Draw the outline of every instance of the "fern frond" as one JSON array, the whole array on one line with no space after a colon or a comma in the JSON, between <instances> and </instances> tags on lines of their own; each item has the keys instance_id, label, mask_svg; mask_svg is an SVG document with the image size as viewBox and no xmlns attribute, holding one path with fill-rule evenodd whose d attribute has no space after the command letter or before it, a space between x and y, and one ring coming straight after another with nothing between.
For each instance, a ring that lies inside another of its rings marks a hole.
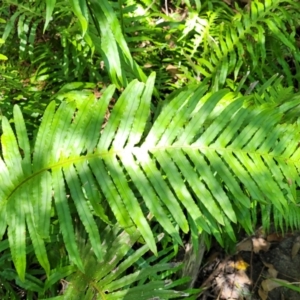
<instances>
[{"instance_id":1,"label":"fern frond","mask_svg":"<svg viewBox=\"0 0 300 300\"><path fill-rule=\"evenodd\" d=\"M53 199L58 217L59 224L70 259L83 271L84 266L77 247L72 217L74 208L88 235L97 258L101 260L104 251L100 245L101 234L96 224L98 217L110 223L102 204L105 200L119 224L127 233L134 234L138 231L152 251L156 253L156 246L147 215L151 213L164 230L181 244L178 228L187 233L191 225L200 233L204 231L215 236L221 242L221 235L224 231L234 240L231 224L237 222L248 231L252 231L252 214L258 205L272 206L274 217L280 213L283 217L298 204L295 188L288 182L298 183L298 161L300 157L298 142L300 135L297 123L283 123L284 117L300 104L298 93L290 101L275 107L260 106L253 108L244 104L248 97L237 97L225 90L207 94L207 87L202 85L189 87L175 93L149 128L150 104L155 78L153 73L145 85L135 80L129 84L110 113L110 117L105 121L109 101L115 89L110 86L99 100L88 98L83 101L63 101L57 110L53 101L46 110L35 141L32 158L24 123L19 109L15 108L14 116L16 136L5 116L2 121L3 134L1 139L2 155L0 162L3 187L0 192L1 200L1 215L6 216L8 235L12 256L20 277L24 279L26 265L25 256L26 251L25 234L27 225L38 260L49 274L49 269L42 240L49 236L50 213ZM282 217L287 226L294 225L294 219ZM3 222L0 230L6 230Z\"/></svg>"},{"instance_id":2,"label":"fern frond","mask_svg":"<svg viewBox=\"0 0 300 300\"><path fill-rule=\"evenodd\" d=\"M275 72L285 76L284 80L288 83L289 86L293 86L293 81L296 76L289 65L288 60L299 61L299 51L296 45L295 32L296 24L292 21L299 12L297 4L293 1L288 1L288 5L283 0L273 0L262 3L260 0L251 1L249 8L249 12L240 10L236 13L228 18L226 13L222 9L222 18L217 19L218 11L213 12L207 16L197 17L193 24L195 32L194 37L188 44L187 58L191 63L196 73L200 76L211 78L214 91L222 87L229 76L237 80L242 70L251 72L250 78L254 81L258 78L262 82L266 82L266 74L271 77ZM195 49L201 49L201 57L196 55ZM192 20L188 19L187 25ZM256 68L259 64L260 68Z\"/></svg>"},{"instance_id":3,"label":"fern frond","mask_svg":"<svg viewBox=\"0 0 300 300\"><path fill-rule=\"evenodd\" d=\"M190 296L190 293L182 292L174 290L182 281L172 283L164 280L162 274L168 270L169 274L175 272L181 267L178 264L169 262L163 263L157 263L152 266L144 266L126 276L122 275L130 268L133 268L136 262L141 259L149 249L148 245L144 245L136 250L132 250L133 245L137 241L139 234L136 232L130 236L125 232L115 232L116 226L110 230L106 229L106 234L103 241L102 247L106 253L103 262L98 262L94 254L90 249L89 242L83 249L81 255L86 256L84 267L88 271L85 275L81 272L74 272L66 278L69 284L64 293L64 298L81 299L92 299L96 296L108 299L150 299L150 297L157 297L161 296L165 299L170 299L176 297L185 297ZM46 286L53 282L55 272L53 272L52 278L47 280ZM163 235L160 235L158 238L159 241ZM153 278L153 281L149 281L148 278ZM68 269L64 272L69 272L72 270Z\"/></svg>"},{"instance_id":4,"label":"fern frond","mask_svg":"<svg viewBox=\"0 0 300 300\"><path fill-rule=\"evenodd\" d=\"M90 10L92 13L92 17L94 21L95 28L98 30L98 35L101 30L101 50L110 66L112 79L114 84L123 86L127 86L126 77L121 66L121 60L123 60L124 64L133 72L138 79L144 82L146 81L146 77L144 73L134 60L129 49L123 34L120 23L111 5L106 0L100 2L94 1L90 1ZM122 51L122 54L118 51L119 47Z\"/></svg>"}]
</instances>

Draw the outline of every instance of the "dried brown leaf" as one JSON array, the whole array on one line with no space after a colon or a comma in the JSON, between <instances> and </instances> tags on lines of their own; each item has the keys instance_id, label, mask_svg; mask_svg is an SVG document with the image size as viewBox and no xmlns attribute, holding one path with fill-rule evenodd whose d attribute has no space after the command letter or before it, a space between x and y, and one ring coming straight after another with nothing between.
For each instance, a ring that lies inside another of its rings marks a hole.
<instances>
[{"instance_id":1,"label":"dried brown leaf","mask_svg":"<svg viewBox=\"0 0 300 300\"><path fill-rule=\"evenodd\" d=\"M217 287L219 287L220 291L219 295L221 299L244 299L240 297L250 292L248 287L251 283L250 279L244 271L239 270L234 273L230 274L223 274L217 277L216 279Z\"/></svg>"},{"instance_id":2,"label":"dried brown leaf","mask_svg":"<svg viewBox=\"0 0 300 300\"><path fill-rule=\"evenodd\" d=\"M298 236L295 240L293 244L292 250L291 253L292 259L294 259L298 253L300 249L300 237Z\"/></svg>"},{"instance_id":3,"label":"dried brown leaf","mask_svg":"<svg viewBox=\"0 0 300 300\"><path fill-rule=\"evenodd\" d=\"M182 73L181 72L178 67L177 67L173 65L169 64L166 68L166 70L170 75L174 77L175 76L178 74Z\"/></svg>"},{"instance_id":4,"label":"dried brown leaf","mask_svg":"<svg viewBox=\"0 0 300 300\"><path fill-rule=\"evenodd\" d=\"M278 242L282 241L283 237L282 235L275 233L271 233L273 234L268 235L266 239L268 242Z\"/></svg>"},{"instance_id":5,"label":"dried brown leaf","mask_svg":"<svg viewBox=\"0 0 300 300\"><path fill-rule=\"evenodd\" d=\"M264 261L261 262L265 265L264 266L268 268L268 272L270 276L267 277L271 278L276 278L278 274L278 271L274 268L273 264L267 263Z\"/></svg>"},{"instance_id":6,"label":"dried brown leaf","mask_svg":"<svg viewBox=\"0 0 300 300\"><path fill-rule=\"evenodd\" d=\"M255 236L258 238L265 238L266 236L266 232L264 228L263 227L259 227L255 232Z\"/></svg>"},{"instance_id":7,"label":"dried brown leaf","mask_svg":"<svg viewBox=\"0 0 300 300\"><path fill-rule=\"evenodd\" d=\"M275 288L283 286L279 283L282 282L288 284L289 284L289 282L285 280L282 280L276 279L276 281L275 281L271 279L267 279L263 281L262 281L261 285L263 289L263 290L268 292L274 289Z\"/></svg>"},{"instance_id":8,"label":"dried brown leaf","mask_svg":"<svg viewBox=\"0 0 300 300\"><path fill-rule=\"evenodd\" d=\"M267 300L268 298L268 292L262 289L264 288L260 287L258 291L258 293L260 297L261 300Z\"/></svg>"},{"instance_id":9,"label":"dried brown leaf","mask_svg":"<svg viewBox=\"0 0 300 300\"><path fill-rule=\"evenodd\" d=\"M236 249L238 252L241 251L252 251L253 247L251 238L246 238L248 239L245 239L239 243L237 244Z\"/></svg>"},{"instance_id":10,"label":"dried brown leaf","mask_svg":"<svg viewBox=\"0 0 300 300\"><path fill-rule=\"evenodd\" d=\"M278 272L274 267L273 268L269 268L268 271L268 272L270 276L270 277L275 278L277 278Z\"/></svg>"},{"instance_id":11,"label":"dried brown leaf","mask_svg":"<svg viewBox=\"0 0 300 300\"><path fill-rule=\"evenodd\" d=\"M269 249L271 244L269 242L262 238L252 238L253 248L254 253L257 253L261 251L267 252Z\"/></svg>"}]
</instances>

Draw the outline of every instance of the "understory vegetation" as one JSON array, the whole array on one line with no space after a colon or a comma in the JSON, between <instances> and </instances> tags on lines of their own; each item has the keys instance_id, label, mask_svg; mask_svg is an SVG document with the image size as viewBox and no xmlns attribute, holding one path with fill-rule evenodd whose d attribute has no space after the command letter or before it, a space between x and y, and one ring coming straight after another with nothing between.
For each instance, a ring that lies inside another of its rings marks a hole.
<instances>
[{"instance_id":1,"label":"understory vegetation","mask_svg":"<svg viewBox=\"0 0 300 300\"><path fill-rule=\"evenodd\" d=\"M267 231L271 225L281 232L300 228L299 172L300 168L300 92L300 2L293 0L254 0L250 1L216 0L139 1L127 0L110 1L106 0L3 0L0 4L0 97L1 127L0 172L0 298L5 299L196 299L202 293L198 286L194 286L203 253L216 241L229 252L233 248L240 233L251 235L261 224ZM192 248L194 252L185 256L185 250Z\"/></svg>"}]
</instances>

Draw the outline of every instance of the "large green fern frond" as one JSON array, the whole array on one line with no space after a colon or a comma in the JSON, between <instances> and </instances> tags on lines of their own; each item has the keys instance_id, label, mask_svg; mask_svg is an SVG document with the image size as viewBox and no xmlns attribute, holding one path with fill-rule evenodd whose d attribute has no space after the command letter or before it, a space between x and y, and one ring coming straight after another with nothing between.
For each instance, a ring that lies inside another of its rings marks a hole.
<instances>
[{"instance_id":1,"label":"large green fern frond","mask_svg":"<svg viewBox=\"0 0 300 300\"><path fill-rule=\"evenodd\" d=\"M288 225L295 225L294 221L287 217L290 210L298 209L298 201L291 183L298 185L299 131L297 123L282 124L283 116L300 104L299 95L295 95L290 101L274 109L260 107L253 109L244 105L246 97L235 98L235 94L224 90L208 94L204 85L185 88L176 92L154 121L149 111L155 77L153 73L145 84L134 80L126 88L110 112L108 106L115 90L114 86L108 87L99 100L93 99L63 101L57 109L53 101L46 109L32 150L20 109L16 106L14 110L15 134L7 119L3 116L2 125L0 172L1 183L0 232L1 237L7 231L12 257L19 275L24 280L26 264L26 235L27 229L37 258L49 275L50 268L45 249L45 241L48 237L53 209L57 212L59 225L70 259L84 272L84 267L76 245L72 216L77 211L80 220L89 236L93 250L98 260L103 258L100 233L96 224L96 217L109 222L102 205L107 202L118 224L131 235L138 230L151 250L156 253L156 244L150 225L149 211L164 230L180 243L179 229L188 233L190 226L214 235L222 243L221 235L224 231L234 240L234 235L231 223L239 223L250 233L253 228L251 213L256 207L271 206L276 215L281 214Z\"/></svg>"}]
</instances>

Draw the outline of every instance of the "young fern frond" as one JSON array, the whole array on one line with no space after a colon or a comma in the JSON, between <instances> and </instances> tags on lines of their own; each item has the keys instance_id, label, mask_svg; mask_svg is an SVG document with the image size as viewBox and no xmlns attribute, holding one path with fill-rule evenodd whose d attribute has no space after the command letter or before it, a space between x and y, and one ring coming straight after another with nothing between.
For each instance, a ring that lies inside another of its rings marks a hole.
<instances>
[{"instance_id":1,"label":"young fern frond","mask_svg":"<svg viewBox=\"0 0 300 300\"><path fill-rule=\"evenodd\" d=\"M51 210L53 204L57 212L59 224L70 259L84 272L84 266L76 244L70 205L75 209L88 235L94 252L98 260L103 259L103 250L100 242L101 234L96 223L96 217L109 222L100 200L106 200L118 223L128 234L133 234L138 230L152 252L157 252L155 239L146 216L150 212L168 234L181 243L178 228L187 233L192 225L200 232L212 233L222 244L221 233L228 233L234 239L231 223L239 222L248 233L253 230L252 214L256 207L271 206L276 224L286 223L289 227L295 225L294 218L287 217L290 210L298 209L298 201L293 184L299 185L298 164L300 153L298 143L300 132L296 122L283 123L284 116L300 105L300 98L297 93L290 101L276 107L246 107L244 103L247 97L236 98L235 94L224 90L209 94L204 85L188 87L174 94L149 128L150 106L155 77L153 73L145 84L135 80L130 83L114 106L106 123L105 118L109 102L114 92L114 86L109 87L99 100L91 99L62 102L57 110L53 101L46 109L36 139L34 147L31 152L22 115L16 106L14 112L15 134L5 116L2 123L0 178L3 186L0 192L1 202L1 236L8 225L8 236L12 257L19 275L24 280L26 264L26 225L38 260L49 274L49 263L45 252L44 239L49 237Z\"/></svg>"},{"instance_id":2,"label":"young fern frond","mask_svg":"<svg viewBox=\"0 0 300 300\"><path fill-rule=\"evenodd\" d=\"M104 257L103 261L99 262L91 249L91 246L89 242L80 246L80 256L85 257L84 266L86 273L69 267L64 270L57 269L52 270L50 275L46 281L44 286L46 290L64 276L68 284L63 294L64 299L92 299L97 298L108 299L129 299L144 300L156 297L163 297L163 299L181 298L191 296L191 292L177 291L173 289L188 280L186 277L174 282L165 280L165 273L170 274L174 273L181 268L181 264L169 262L164 256L164 262L152 261L151 267L142 257L150 250L147 244L140 247L136 250L132 249L140 236L138 232L129 235L116 226L110 228L107 226L103 231L103 237L102 248L104 253ZM161 259L168 249L161 251L155 260ZM157 241L162 240L163 234L159 234ZM141 268L138 264L141 260L145 263ZM62 299L60 296L51 299Z\"/></svg>"}]
</instances>

